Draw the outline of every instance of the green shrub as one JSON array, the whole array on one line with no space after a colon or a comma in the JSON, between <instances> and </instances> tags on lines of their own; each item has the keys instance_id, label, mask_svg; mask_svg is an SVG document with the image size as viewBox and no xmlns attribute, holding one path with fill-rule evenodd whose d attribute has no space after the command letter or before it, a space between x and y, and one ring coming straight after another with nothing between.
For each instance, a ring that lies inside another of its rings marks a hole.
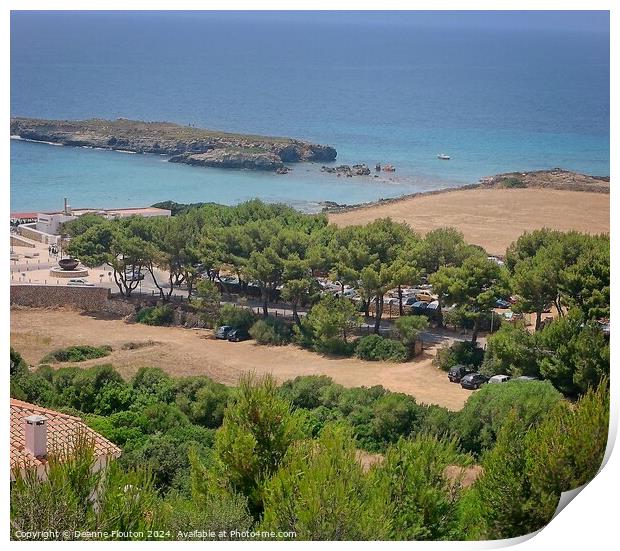
<instances>
[{"instance_id":1,"label":"green shrub","mask_svg":"<svg viewBox=\"0 0 620 551\"><path fill-rule=\"evenodd\" d=\"M321 353L345 356L350 356L354 350L354 344L349 342L350 337L359 325L361 319L356 310L355 306L348 299L340 298L330 295L326 295L316 304L312 308L308 314L303 320L301 328L296 328L298 336L297 342L303 346L307 346Z\"/></svg>"},{"instance_id":2,"label":"green shrub","mask_svg":"<svg viewBox=\"0 0 620 551\"><path fill-rule=\"evenodd\" d=\"M41 361L41 363L56 362L79 362L108 356L112 352L112 347L108 345L103 345L98 347L86 345L80 345L76 346L73 346L63 349L56 350L46 355Z\"/></svg>"},{"instance_id":3,"label":"green shrub","mask_svg":"<svg viewBox=\"0 0 620 551\"><path fill-rule=\"evenodd\" d=\"M292 332L290 326L281 319L272 317L256 321L249 330L250 335L255 339L258 344L269 345L284 345L289 343L292 338Z\"/></svg>"},{"instance_id":4,"label":"green shrub","mask_svg":"<svg viewBox=\"0 0 620 551\"><path fill-rule=\"evenodd\" d=\"M324 396L326 387L331 387L334 383L330 377L323 375L313 375L311 376L301 376L297 377L293 380L289 380L283 383L279 390L280 394L286 399L295 407L309 409L317 408L324 404Z\"/></svg>"},{"instance_id":5,"label":"green shrub","mask_svg":"<svg viewBox=\"0 0 620 551\"><path fill-rule=\"evenodd\" d=\"M335 337L330 338L325 338L315 341L314 340L313 349L318 352L324 354L343 357L348 357L352 356L355 350L355 342L347 342Z\"/></svg>"},{"instance_id":6,"label":"green shrub","mask_svg":"<svg viewBox=\"0 0 620 551\"><path fill-rule=\"evenodd\" d=\"M439 349L433 363L446 372L452 367L459 364L469 366L477 370L481 366L484 356L484 350L475 344L468 341L459 341L449 345L445 345Z\"/></svg>"},{"instance_id":7,"label":"green shrub","mask_svg":"<svg viewBox=\"0 0 620 551\"><path fill-rule=\"evenodd\" d=\"M28 365L22 357L20 353L16 351L11 347L10 350L10 374L11 378L18 378L28 373Z\"/></svg>"},{"instance_id":8,"label":"green shrub","mask_svg":"<svg viewBox=\"0 0 620 551\"><path fill-rule=\"evenodd\" d=\"M131 381L131 385L135 394L134 401L142 405L146 405L157 402L171 403L175 397L175 383L169 375L159 368L151 367L141 367Z\"/></svg>"},{"instance_id":9,"label":"green shrub","mask_svg":"<svg viewBox=\"0 0 620 551\"><path fill-rule=\"evenodd\" d=\"M256 320L256 316L252 310L236 306L229 304L227 304L221 307L218 326L229 326L249 330Z\"/></svg>"},{"instance_id":10,"label":"green shrub","mask_svg":"<svg viewBox=\"0 0 620 551\"><path fill-rule=\"evenodd\" d=\"M492 448L502 427L511 414L516 414L519 421L527 427L534 425L546 418L550 413L562 400L562 395L547 381L519 381L515 380L502 384L491 384L485 385L468 399L464 407L457 416L454 427L460 439L461 445L464 450L478 454Z\"/></svg>"},{"instance_id":11,"label":"green shrub","mask_svg":"<svg viewBox=\"0 0 620 551\"><path fill-rule=\"evenodd\" d=\"M523 182L520 178L514 177L509 177L504 179L501 183L502 187L507 188L526 188L527 186L524 181Z\"/></svg>"},{"instance_id":12,"label":"green shrub","mask_svg":"<svg viewBox=\"0 0 620 551\"><path fill-rule=\"evenodd\" d=\"M174 321L174 311L170 305L160 305L153 307L147 307L143 308L137 313L136 318L139 323L143 323L149 325L154 325L158 326L169 325Z\"/></svg>"},{"instance_id":13,"label":"green shrub","mask_svg":"<svg viewBox=\"0 0 620 551\"><path fill-rule=\"evenodd\" d=\"M28 374L17 379L13 379L10 386L11 392L11 397L44 406L48 406L52 405L54 398L54 390L52 384L43 377L37 374Z\"/></svg>"},{"instance_id":14,"label":"green shrub","mask_svg":"<svg viewBox=\"0 0 620 551\"><path fill-rule=\"evenodd\" d=\"M359 339L356 344L355 349L355 355L361 359L372 361L386 361L401 362L406 361L408 355L406 347L400 342L382 337L378 335L369 335Z\"/></svg>"},{"instance_id":15,"label":"green shrub","mask_svg":"<svg viewBox=\"0 0 620 551\"><path fill-rule=\"evenodd\" d=\"M427 317L412 315L410 316L404 316L397 318L394 324L395 328L394 332L397 339L399 339L408 350L412 351L420 332L428 328L429 323Z\"/></svg>"}]
</instances>

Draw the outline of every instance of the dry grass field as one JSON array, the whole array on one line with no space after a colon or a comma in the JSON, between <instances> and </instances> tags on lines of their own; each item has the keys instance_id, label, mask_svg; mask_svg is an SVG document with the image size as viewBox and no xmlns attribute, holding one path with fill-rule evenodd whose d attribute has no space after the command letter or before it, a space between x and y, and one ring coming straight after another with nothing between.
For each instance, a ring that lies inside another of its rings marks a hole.
<instances>
[{"instance_id":1,"label":"dry grass field","mask_svg":"<svg viewBox=\"0 0 620 551\"><path fill-rule=\"evenodd\" d=\"M479 189L457 190L443 193L424 195L384 204L380 204L329 215L330 221L342 226L367 223L377 218L390 217L397 222L405 222L422 234L434 229L444 227L455 227L464 234L466 241L483 247L491 254L504 254L506 248L524 232L544 227L565 231L574 230L595 234L610 232L610 194L536 188L520 189Z\"/></svg>"},{"instance_id":2,"label":"dry grass field","mask_svg":"<svg viewBox=\"0 0 620 551\"><path fill-rule=\"evenodd\" d=\"M133 375L141 366L157 366L175 376L206 375L219 382L235 385L241 373L253 371L259 374L270 372L281 382L302 375L328 375L336 382L348 387L381 385L390 390L409 394L421 403L440 405L452 410L460 410L471 393L448 381L446 374L430 364L436 350L430 349L414 361L400 364L380 362L365 362L354 358L336 359L319 355L292 345L281 347L260 346L251 341L237 343L215 340L210 330L194 330L175 327L158 327L129 323L119 319L96 317L70 310L12 309L11 314L11 345L21 353L29 364L37 365L43 357L52 350L78 344L98 345L109 344L114 348L110 356L75 364L83 367L110 362L126 377ZM127 343L144 343L140 348L126 349Z\"/></svg>"}]
</instances>

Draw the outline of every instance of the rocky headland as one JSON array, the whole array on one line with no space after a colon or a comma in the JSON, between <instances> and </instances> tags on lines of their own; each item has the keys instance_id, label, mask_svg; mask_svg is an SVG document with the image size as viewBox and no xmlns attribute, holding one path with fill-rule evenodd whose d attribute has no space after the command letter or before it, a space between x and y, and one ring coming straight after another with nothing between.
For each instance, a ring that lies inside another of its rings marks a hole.
<instances>
[{"instance_id":1,"label":"rocky headland","mask_svg":"<svg viewBox=\"0 0 620 551\"><path fill-rule=\"evenodd\" d=\"M79 121L38 119L17 117L11 119L10 128L11 136L33 141L80 147L89 147L137 153L148 153L168 156L170 162L212 167L272 171L282 174L289 170L288 164L303 162L330 162L336 159L337 151L332 147L289 138L248 135L223 132L165 122L147 122L124 119L111 120L93 119Z\"/></svg>"},{"instance_id":2,"label":"rocky headland","mask_svg":"<svg viewBox=\"0 0 620 551\"><path fill-rule=\"evenodd\" d=\"M610 176L593 176L579 173L559 168L549 170L542 170L536 171L503 173L482 178L476 183L455 187L415 193L392 198L384 198L371 202L351 205L341 204L331 201L322 201L321 206L323 212L336 213L342 213L375 206L400 203L416 197L443 194L465 190L488 189L514 189L527 188L550 189L565 191L576 191L609 194L610 190Z\"/></svg>"}]
</instances>

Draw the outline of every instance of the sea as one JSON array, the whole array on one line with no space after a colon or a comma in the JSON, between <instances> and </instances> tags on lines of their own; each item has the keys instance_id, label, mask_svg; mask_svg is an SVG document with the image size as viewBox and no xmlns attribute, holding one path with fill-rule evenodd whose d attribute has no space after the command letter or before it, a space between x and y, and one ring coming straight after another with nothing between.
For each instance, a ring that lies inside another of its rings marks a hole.
<instances>
[{"instance_id":1,"label":"sea","mask_svg":"<svg viewBox=\"0 0 620 551\"><path fill-rule=\"evenodd\" d=\"M334 146L338 152L337 164L393 164L397 171L366 177L338 178L312 163L295 164L287 175L186 166L167 162L165 157L59 146L11 140L11 212L60 209L66 196L73 207L107 208L150 205L158 201L235 203L257 197L269 202L285 202L307 212L320 210L323 201L352 204L466 184L500 172L563 168L595 175L609 175L609 19L602 11L597 14L486 12L359 12L11 12L11 115L56 119L115 118L173 122L234 132L293 137ZM449 154L451 160L438 160L439 153Z\"/></svg>"}]
</instances>

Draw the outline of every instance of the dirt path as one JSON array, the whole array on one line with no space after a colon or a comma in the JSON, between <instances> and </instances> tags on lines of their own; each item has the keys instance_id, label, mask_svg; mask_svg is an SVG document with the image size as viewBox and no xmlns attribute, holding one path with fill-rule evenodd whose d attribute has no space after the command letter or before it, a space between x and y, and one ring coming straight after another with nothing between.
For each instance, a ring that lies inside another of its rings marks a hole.
<instances>
[{"instance_id":1,"label":"dirt path","mask_svg":"<svg viewBox=\"0 0 620 551\"><path fill-rule=\"evenodd\" d=\"M432 195L424 195L383 205L370 206L346 212L330 214L329 220L341 226L367 223L375 219L389 216L396 221L408 223L413 229L423 234L436 228L452 226L459 229L469 243L480 245L491 254L504 254L507 247L524 232L544 227L565 231L574 230L590 233L608 233L610 226L610 194L546 189L528 188L524 189L482 189L460 190Z\"/></svg>"},{"instance_id":2,"label":"dirt path","mask_svg":"<svg viewBox=\"0 0 620 551\"><path fill-rule=\"evenodd\" d=\"M471 393L448 381L446 374L430 364L435 351L431 349L413 362L398 364L379 362L364 362L357 359L334 359L316 354L294 346L276 347L259 346L250 341L236 343L214 340L211 331L148 326L128 323L118 319L100 318L68 310L12 309L11 314L11 345L19 351L29 364L36 365L44 355L55 349L77 344L112 345L113 351L109 357L77 364L84 366L111 362L124 376L129 377L144 365L160 367L176 377L203 374L225 384L234 385L242 372L253 371L259 374L271 372L280 382L301 375L328 375L336 382L348 387L382 385L388 389L413 395L420 403L440 405L452 410L460 410ZM143 343L153 341L151 345L131 350L120 348L128 343Z\"/></svg>"}]
</instances>

